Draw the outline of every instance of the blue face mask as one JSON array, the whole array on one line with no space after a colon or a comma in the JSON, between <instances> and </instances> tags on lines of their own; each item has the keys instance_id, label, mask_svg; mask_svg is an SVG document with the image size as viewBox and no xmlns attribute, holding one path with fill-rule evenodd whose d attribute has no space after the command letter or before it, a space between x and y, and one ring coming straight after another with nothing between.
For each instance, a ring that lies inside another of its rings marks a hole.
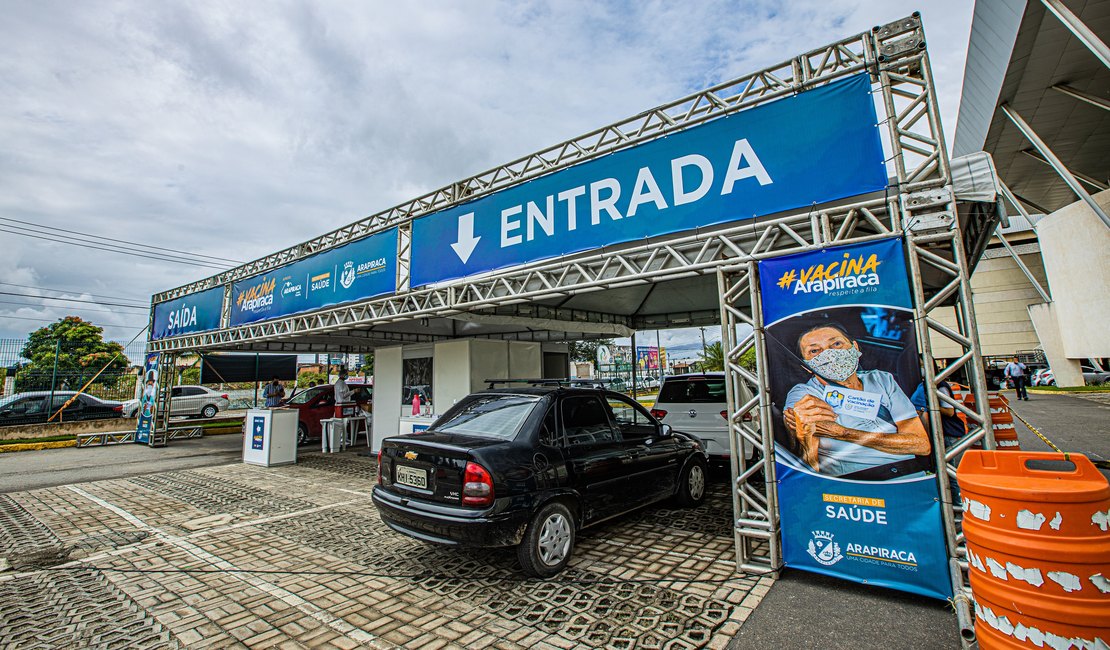
<instances>
[{"instance_id":1,"label":"blue face mask","mask_svg":"<svg viewBox=\"0 0 1110 650\"><path fill-rule=\"evenodd\" d=\"M858 367L858 362L862 353L854 347L840 349L827 349L805 362L810 369L822 377L837 383L842 383L855 373Z\"/></svg>"}]
</instances>

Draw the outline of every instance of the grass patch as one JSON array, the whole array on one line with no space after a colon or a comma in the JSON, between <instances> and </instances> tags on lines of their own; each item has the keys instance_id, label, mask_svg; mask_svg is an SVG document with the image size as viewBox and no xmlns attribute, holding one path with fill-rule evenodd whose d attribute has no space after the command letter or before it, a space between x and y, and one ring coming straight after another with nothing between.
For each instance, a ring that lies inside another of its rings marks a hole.
<instances>
[{"instance_id":1,"label":"grass patch","mask_svg":"<svg viewBox=\"0 0 1110 650\"><path fill-rule=\"evenodd\" d=\"M1045 386L1029 387L1027 390L1031 392L1057 393L1082 392L1091 392L1095 393L1110 392L1110 385L1091 385L1089 386L1066 387L1052 386Z\"/></svg>"},{"instance_id":2,"label":"grass patch","mask_svg":"<svg viewBox=\"0 0 1110 650\"><path fill-rule=\"evenodd\" d=\"M67 435L61 435L45 437L17 439L4 440L0 440L0 446L9 445L47 443L69 441L76 441L76 434L69 434Z\"/></svg>"},{"instance_id":3,"label":"grass patch","mask_svg":"<svg viewBox=\"0 0 1110 650\"><path fill-rule=\"evenodd\" d=\"M62 440L50 442L42 442L42 441L27 443L12 443L12 441L5 441L5 444L0 445L0 454L10 452L33 451L47 449L70 447L76 447L76 439L71 440Z\"/></svg>"}]
</instances>

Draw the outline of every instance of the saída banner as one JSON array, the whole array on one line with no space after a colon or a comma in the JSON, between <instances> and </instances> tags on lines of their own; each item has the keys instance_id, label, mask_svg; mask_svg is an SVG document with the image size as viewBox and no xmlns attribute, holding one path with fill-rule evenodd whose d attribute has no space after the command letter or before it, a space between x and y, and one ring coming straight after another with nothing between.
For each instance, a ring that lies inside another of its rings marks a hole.
<instances>
[{"instance_id":1,"label":"sa\u00edda banner","mask_svg":"<svg viewBox=\"0 0 1110 650\"><path fill-rule=\"evenodd\" d=\"M140 395L135 443L149 444L151 431L153 430L154 420L157 404L157 390L160 372L160 353L148 353L146 357L142 378L142 391Z\"/></svg>"},{"instance_id":2,"label":"sa\u00edda banner","mask_svg":"<svg viewBox=\"0 0 1110 650\"><path fill-rule=\"evenodd\" d=\"M944 599L952 596L930 437L909 398L922 380L902 238L893 238L762 260L758 263L769 367L777 369L770 378L784 562L787 566Z\"/></svg>"}]
</instances>

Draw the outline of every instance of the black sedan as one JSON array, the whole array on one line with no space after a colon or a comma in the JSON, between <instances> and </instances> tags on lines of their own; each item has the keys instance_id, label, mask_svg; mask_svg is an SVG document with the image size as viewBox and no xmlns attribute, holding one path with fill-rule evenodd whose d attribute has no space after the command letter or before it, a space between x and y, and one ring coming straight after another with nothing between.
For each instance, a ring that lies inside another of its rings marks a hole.
<instances>
[{"instance_id":1,"label":"black sedan","mask_svg":"<svg viewBox=\"0 0 1110 650\"><path fill-rule=\"evenodd\" d=\"M123 417L123 402L105 400L73 391L32 391L12 395L0 398L0 426L20 424L43 423L75 396L78 397L53 421L69 422L67 421Z\"/></svg>"},{"instance_id":2,"label":"black sedan","mask_svg":"<svg viewBox=\"0 0 1110 650\"><path fill-rule=\"evenodd\" d=\"M672 497L682 506L700 505L705 496L707 458L701 442L658 422L641 405L623 395L599 389L548 387L492 390L475 393L462 400L424 432L384 439L379 455L379 478L372 495L382 520L393 530L427 542L471 546L515 546L522 569L529 575L547 577L560 572L569 561L578 529Z\"/></svg>"}]
</instances>

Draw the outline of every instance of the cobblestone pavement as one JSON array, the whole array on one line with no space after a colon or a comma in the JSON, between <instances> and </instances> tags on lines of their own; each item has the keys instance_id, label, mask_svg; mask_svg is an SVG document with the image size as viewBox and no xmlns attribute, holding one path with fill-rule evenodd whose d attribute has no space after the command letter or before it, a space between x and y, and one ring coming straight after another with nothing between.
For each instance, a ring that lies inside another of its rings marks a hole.
<instances>
[{"instance_id":1,"label":"cobblestone pavement","mask_svg":"<svg viewBox=\"0 0 1110 650\"><path fill-rule=\"evenodd\" d=\"M694 510L648 509L581 533L570 568L550 581L528 580L519 573L513 549L464 550L427 545L390 531L380 521L368 494L375 480L375 460L349 453L335 455L307 454L295 465L269 469L239 464L171 472L0 495L0 648L520 648L723 648L769 589L771 578L739 577L734 572L731 508L726 485L716 486L704 505Z\"/></svg>"}]
</instances>

